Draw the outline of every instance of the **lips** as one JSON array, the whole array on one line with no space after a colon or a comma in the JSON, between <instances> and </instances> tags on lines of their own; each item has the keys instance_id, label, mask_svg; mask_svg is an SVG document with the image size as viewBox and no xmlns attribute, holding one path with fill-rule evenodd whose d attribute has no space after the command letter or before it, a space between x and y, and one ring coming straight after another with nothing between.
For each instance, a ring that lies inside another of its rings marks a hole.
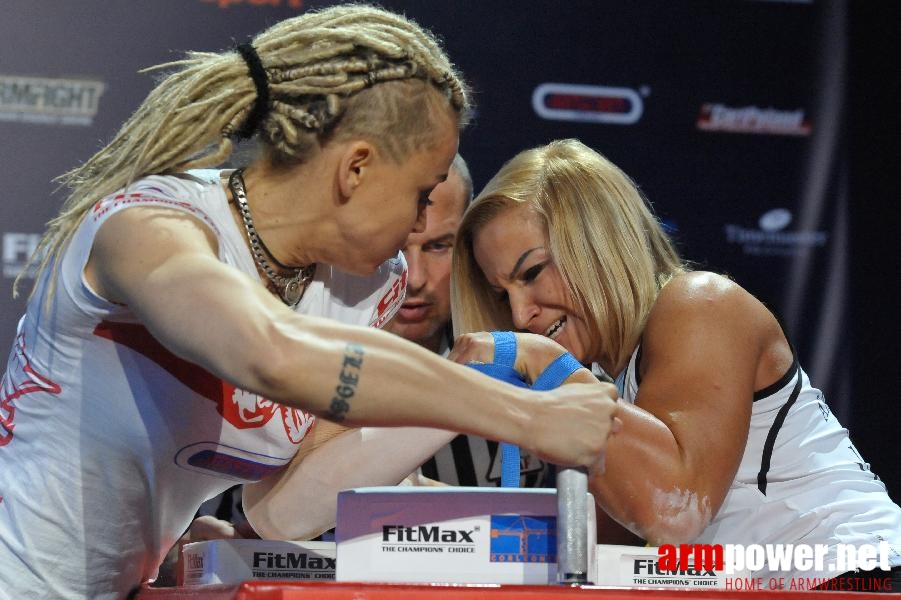
<instances>
[{"instance_id":1,"label":"lips","mask_svg":"<svg viewBox=\"0 0 901 600\"><path fill-rule=\"evenodd\" d=\"M548 337L552 339L556 338L565 326L567 320L565 316L557 320L548 327L544 334L547 338Z\"/></svg>"},{"instance_id":2,"label":"lips","mask_svg":"<svg viewBox=\"0 0 901 600\"><path fill-rule=\"evenodd\" d=\"M398 312L397 315L402 321L413 322L424 320L428 314L430 305L421 303L405 303Z\"/></svg>"}]
</instances>

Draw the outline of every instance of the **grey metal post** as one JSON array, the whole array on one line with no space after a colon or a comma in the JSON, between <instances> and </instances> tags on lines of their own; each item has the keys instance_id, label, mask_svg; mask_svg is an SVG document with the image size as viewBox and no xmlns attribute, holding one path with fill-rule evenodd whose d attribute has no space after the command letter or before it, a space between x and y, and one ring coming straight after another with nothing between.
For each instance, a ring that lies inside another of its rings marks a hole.
<instances>
[{"instance_id":1,"label":"grey metal post","mask_svg":"<svg viewBox=\"0 0 901 600\"><path fill-rule=\"evenodd\" d=\"M563 468L558 471L556 479L557 497L557 584L588 584L587 514L588 509L587 502L588 495L587 470L578 468Z\"/></svg>"}]
</instances>

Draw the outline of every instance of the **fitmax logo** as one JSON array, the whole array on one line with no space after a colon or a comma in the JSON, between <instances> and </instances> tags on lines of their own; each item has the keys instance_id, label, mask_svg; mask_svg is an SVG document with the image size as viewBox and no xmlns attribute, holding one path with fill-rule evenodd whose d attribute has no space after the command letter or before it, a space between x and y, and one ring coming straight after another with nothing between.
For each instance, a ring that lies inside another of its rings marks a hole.
<instances>
[{"instance_id":1,"label":"fitmax logo","mask_svg":"<svg viewBox=\"0 0 901 600\"><path fill-rule=\"evenodd\" d=\"M253 552L253 568L282 569L319 570L334 570L336 567L336 559L302 553L295 553L291 552L283 553L261 552Z\"/></svg>"},{"instance_id":2,"label":"fitmax logo","mask_svg":"<svg viewBox=\"0 0 901 600\"><path fill-rule=\"evenodd\" d=\"M665 570L660 567L659 563L652 559L635 559L633 567L633 575L642 575L673 576L677 575L686 576L704 576L717 577L715 570L701 569L691 569Z\"/></svg>"},{"instance_id":3,"label":"fitmax logo","mask_svg":"<svg viewBox=\"0 0 901 600\"><path fill-rule=\"evenodd\" d=\"M474 530L446 529L436 526L423 526L409 527L401 525L383 525L382 542L432 542L455 543L475 543L472 537Z\"/></svg>"}]
</instances>

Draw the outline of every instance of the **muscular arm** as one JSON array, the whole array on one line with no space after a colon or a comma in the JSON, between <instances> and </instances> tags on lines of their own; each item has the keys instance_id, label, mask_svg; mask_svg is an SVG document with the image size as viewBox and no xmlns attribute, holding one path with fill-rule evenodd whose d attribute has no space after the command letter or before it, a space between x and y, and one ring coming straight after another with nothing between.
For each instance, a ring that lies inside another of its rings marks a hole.
<instances>
[{"instance_id":1,"label":"muscular arm","mask_svg":"<svg viewBox=\"0 0 901 600\"><path fill-rule=\"evenodd\" d=\"M351 425L425 426L462 432L519 444L547 460L567 465L592 465L598 460L610 429L614 407L609 390L600 386L567 386L553 392L523 392L446 360L396 336L370 328L346 326L331 320L299 315L291 311L254 280L217 260L214 236L192 216L163 208L133 207L111 217L99 231L85 275L95 291L109 300L127 304L159 342L177 355L242 388L282 403Z\"/></svg>"},{"instance_id":2,"label":"muscular arm","mask_svg":"<svg viewBox=\"0 0 901 600\"><path fill-rule=\"evenodd\" d=\"M699 534L719 510L739 465L747 439L753 391L778 379L791 363L790 351L773 316L755 299L739 287L716 275L693 273L669 284L660 295L644 334L641 383L635 406L624 405L619 415L624 425L608 446L606 473L594 477L589 486L602 508L622 524L653 544L689 542Z\"/></svg>"},{"instance_id":3,"label":"muscular arm","mask_svg":"<svg viewBox=\"0 0 901 600\"><path fill-rule=\"evenodd\" d=\"M245 514L256 532L264 538L301 540L315 537L335 526L338 492L343 489L366 486L397 484L407 478L419 485L444 485L420 476L411 477L411 472L455 437L456 433L435 429L410 427L392 428L366 427L353 429L325 420L318 420L305 440L299 452L285 469L257 483L243 486ZM588 369L581 369L570 377L569 383L595 381Z\"/></svg>"}]
</instances>

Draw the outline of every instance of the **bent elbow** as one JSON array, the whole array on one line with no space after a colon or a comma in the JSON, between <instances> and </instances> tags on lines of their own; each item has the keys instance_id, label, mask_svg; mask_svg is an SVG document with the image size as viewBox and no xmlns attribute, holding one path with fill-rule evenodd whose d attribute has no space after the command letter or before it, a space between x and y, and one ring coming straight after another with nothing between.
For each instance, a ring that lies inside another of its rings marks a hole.
<instances>
[{"instance_id":1,"label":"bent elbow","mask_svg":"<svg viewBox=\"0 0 901 600\"><path fill-rule=\"evenodd\" d=\"M668 491L656 490L651 501L646 504L638 520L644 538L653 545L690 543L699 537L712 520L713 512L709 499L689 490L675 489Z\"/></svg>"}]
</instances>

